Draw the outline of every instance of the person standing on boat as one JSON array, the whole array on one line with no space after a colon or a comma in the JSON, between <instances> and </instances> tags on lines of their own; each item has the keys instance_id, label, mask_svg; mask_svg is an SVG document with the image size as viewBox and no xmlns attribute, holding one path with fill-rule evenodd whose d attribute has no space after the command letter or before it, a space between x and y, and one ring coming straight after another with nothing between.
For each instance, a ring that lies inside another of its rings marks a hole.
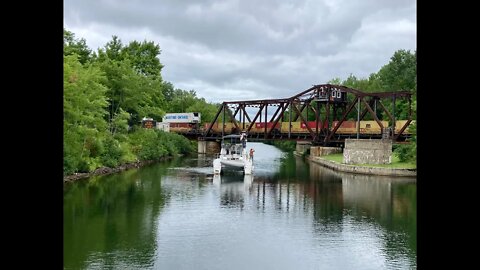
<instances>
[{"instance_id":1,"label":"person standing on boat","mask_svg":"<svg viewBox=\"0 0 480 270\"><path fill-rule=\"evenodd\" d=\"M250 148L249 155L251 160L253 161L253 157L254 153L255 150L252 148Z\"/></svg>"},{"instance_id":2,"label":"person standing on boat","mask_svg":"<svg viewBox=\"0 0 480 270\"><path fill-rule=\"evenodd\" d=\"M240 140L242 143L243 148L246 148L246 136L245 132L242 132L240 138Z\"/></svg>"}]
</instances>

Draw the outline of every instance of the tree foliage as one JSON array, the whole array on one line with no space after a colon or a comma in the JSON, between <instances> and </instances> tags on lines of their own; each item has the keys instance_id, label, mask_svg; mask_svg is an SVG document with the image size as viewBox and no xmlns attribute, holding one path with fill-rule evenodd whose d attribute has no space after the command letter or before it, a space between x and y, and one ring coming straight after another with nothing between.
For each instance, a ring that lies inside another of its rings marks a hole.
<instances>
[{"instance_id":1,"label":"tree foliage","mask_svg":"<svg viewBox=\"0 0 480 270\"><path fill-rule=\"evenodd\" d=\"M65 29L64 30L64 35L63 44L64 56L68 56L73 54L77 54L78 56L78 60L81 64L85 64L90 60L92 56L92 52L88 47L86 44L86 40L82 38L80 39L75 38L75 34Z\"/></svg>"},{"instance_id":2,"label":"tree foliage","mask_svg":"<svg viewBox=\"0 0 480 270\"><path fill-rule=\"evenodd\" d=\"M408 50L397 50L390 59L389 63L381 67L379 71L371 74L368 78L358 78L352 74L343 81L339 78L334 78L328 82L332 84L342 85L366 92L391 92L405 90L413 92L412 99L412 119L416 120L416 97L417 89L416 84L417 80L416 71L416 50L413 54ZM413 134L409 144L397 147L395 150L401 161L416 161L416 123L410 125L410 130ZM391 111L395 110L396 119L407 119L409 113L408 106L408 100L400 99L395 100L395 106L393 106L393 100L382 100L382 103ZM381 119L389 119L384 111L376 115ZM354 109L347 118L355 119L357 113ZM368 113L365 119L371 120L370 116Z\"/></svg>"},{"instance_id":3,"label":"tree foliage","mask_svg":"<svg viewBox=\"0 0 480 270\"><path fill-rule=\"evenodd\" d=\"M163 66L157 57L161 51L159 45L152 42L143 41L142 43L135 41L131 41L129 45L123 48L122 52L125 56L125 58L130 59L131 66L140 74L146 76L150 76L161 79L161 70Z\"/></svg>"},{"instance_id":4,"label":"tree foliage","mask_svg":"<svg viewBox=\"0 0 480 270\"><path fill-rule=\"evenodd\" d=\"M64 174L71 174L77 172L88 172L103 166L114 167L126 162L148 159L158 159L166 156L189 153L194 150L190 142L184 136L139 128L142 117L151 117L160 122L166 112L185 112L189 110L200 112L209 120L212 109L216 111L216 105L207 103L203 98L198 98L194 90L187 91L175 88L171 83L162 81L161 72L163 66L160 62L160 45L147 41L133 41L126 45L116 35L94 54L87 46L85 39L75 38L75 34L64 28Z\"/></svg>"},{"instance_id":5,"label":"tree foliage","mask_svg":"<svg viewBox=\"0 0 480 270\"><path fill-rule=\"evenodd\" d=\"M87 171L97 164L97 159L102 148L100 139L108 126L104 118L107 113L106 109L108 105L105 95L107 88L103 85L105 77L99 69L93 66L84 67L79 61L77 54L73 54L64 57L64 158L64 171L68 172L72 172L80 170Z\"/></svg>"}]
</instances>

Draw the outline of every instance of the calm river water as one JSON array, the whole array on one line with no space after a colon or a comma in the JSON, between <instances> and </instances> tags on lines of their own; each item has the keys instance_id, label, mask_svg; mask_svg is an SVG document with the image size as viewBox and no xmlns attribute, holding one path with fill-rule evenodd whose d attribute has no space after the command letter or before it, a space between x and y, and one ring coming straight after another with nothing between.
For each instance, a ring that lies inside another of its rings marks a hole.
<instances>
[{"instance_id":1,"label":"calm river water","mask_svg":"<svg viewBox=\"0 0 480 270\"><path fill-rule=\"evenodd\" d=\"M247 147L256 149L254 161L255 171L253 177L232 173L213 178L212 157L203 155L181 158L113 175L97 177L64 186L64 269L299 269L416 269L417 250L416 237L416 179L357 175L336 172L316 164L311 164L269 145L249 142Z\"/></svg>"}]
</instances>

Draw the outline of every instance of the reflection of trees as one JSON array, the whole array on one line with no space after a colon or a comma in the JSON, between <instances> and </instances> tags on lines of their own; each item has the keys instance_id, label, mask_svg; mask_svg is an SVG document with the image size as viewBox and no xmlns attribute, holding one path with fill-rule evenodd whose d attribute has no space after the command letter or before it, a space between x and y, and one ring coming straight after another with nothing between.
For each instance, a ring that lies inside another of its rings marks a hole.
<instances>
[{"instance_id":1,"label":"reflection of trees","mask_svg":"<svg viewBox=\"0 0 480 270\"><path fill-rule=\"evenodd\" d=\"M71 189L67 189L64 193L64 267L77 269L89 267L83 263L95 257L95 262L107 266L137 265L141 268L152 264L156 247L155 222L168 197L161 187L161 177L165 172L166 166L146 167L139 171L135 170L130 170L120 174L93 178L87 182L73 184ZM122 253L129 253L128 257L122 256Z\"/></svg>"},{"instance_id":2,"label":"reflection of trees","mask_svg":"<svg viewBox=\"0 0 480 270\"><path fill-rule=\"evenodd\" d=\"M387 225L393 231L405 232L405 236L409 246L405 253L414 256L416 259L416 242L417 238L416 219L417 215L416 208L416 183L410 183L405 185L397 184L392 185L392 214L391 223ZM392 244L395 241L387 241L387 250L394 250L399 248L398 245ZM414 252L407 252L412 251Z\"/></svg>"},{"instance_id":3,"label":"reflection of trees","mask_svg":"<svg viewBox=\"0 0 480 270\"><path fill-rule=\"evenodd\" d=\"M310 180L308 184L308 189L311 199L312 197L314 208L315 229L333 231L341 230L341 225L343 217L343 211L344 205L343 200L342 179L318 167L310 166Z\"/></svg>"},{"instance_id":4,"label":"reflection of trees","mask_svg":"<svg viewBox=\"0 0 480 270\"><path fill-rule=\"evenodd\" d=\"M343 173L329 169L315 163L305 164L302 159L291 156L282 160L279 173L273 178L265 179L263 184L259 183L257 195L259 203L265 203L265 181L273 187L267 188L266 192L272 192L276 199L275 205L279 209L286 204L286 210L294 208L313 214L315 230L341 230L343 221L346 214L359 222L369 222L381 225L386 253L393 260L402 255L408 255L412 261L416 261L416 178L391 177Z\"/></svg>"},{"instance_id":5,"label":"reflection of trees","mask_svg":"<svg viewBox=\"0 0 480 270\"><path fill-rule=\"evenodd\" d=\"M292 153L288 153L280 160L280 168L279 172L275 174L274 179L279 179L283 180L292 179L300 179L300 180L309 178L308 173L309 175L308 166L302 160L302 158L296 156Z\"/></svg>"},{"instance_id":6,"label":"reflection of trees","mask_svg":"<svg viewBox=\"0 0 480 270\"><path fill-rule=\"evenodd\" d=\"M370 222L378 224L384 228L383 235L384 243L387 255L393 260L400 254L407 254L412 260L416 260L416 182L415 178L407 178L354 174L337 172L316 164L310 165L318 167L322 170L341 178L344 206L350 216L360 222Z\"/></svg>"}]
</instances>

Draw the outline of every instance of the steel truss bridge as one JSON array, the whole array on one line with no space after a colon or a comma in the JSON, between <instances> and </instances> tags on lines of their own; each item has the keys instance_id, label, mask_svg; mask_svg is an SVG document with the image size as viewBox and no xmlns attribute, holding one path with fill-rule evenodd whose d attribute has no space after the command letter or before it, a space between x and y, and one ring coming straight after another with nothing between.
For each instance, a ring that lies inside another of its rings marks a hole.
<instances>
[{"instance_id":1,"label":"steel truss bridge","mask_svg":"<svg viewBox=\"0 0 480 270\"><path fill-rule=\"evenodd\" d=\"M408 137L404 132L412 120L411 91L381 92L369 93L343 86L328 84L312 85L312 87L289 98L277 99L235 101L226 101L222 103L213 120L205 130L195 135L200 140L215 140L224 135L245 131L248 135L249 140L302 140L311 141L312 144L325 146L342 144L345 138L370 138L387 137L397 142L402 142ZM408 116L403 126L396 132L395 104L398 99L408 99ZM357 134L336 134L338 129L355 107L357 112ZM358 123L364 119L368 113L378 124L382 132L378 135L372 134L362 134ZM385 127L377 115L377 110L384 111L391 123L390 128ZM300 121L306 129L304 133L292 132L292 123ZM276 128L280 122L288 122L288 130ZM313 113L315 124L313 128L307 122ZM383 101L391 99L391 111L388 110ZM225 129L226 123L231 123L232 129ZM254 125L261 126L261 133ZM336 125L332 127L334 121L339 121ZM268 113L273 111L273 115L269 117ZM257 131L252 133L252 128ZM252 110L258 111L252 114ZM213 128L217 124L217 129Z\"/></svg>"}]
</instances>

